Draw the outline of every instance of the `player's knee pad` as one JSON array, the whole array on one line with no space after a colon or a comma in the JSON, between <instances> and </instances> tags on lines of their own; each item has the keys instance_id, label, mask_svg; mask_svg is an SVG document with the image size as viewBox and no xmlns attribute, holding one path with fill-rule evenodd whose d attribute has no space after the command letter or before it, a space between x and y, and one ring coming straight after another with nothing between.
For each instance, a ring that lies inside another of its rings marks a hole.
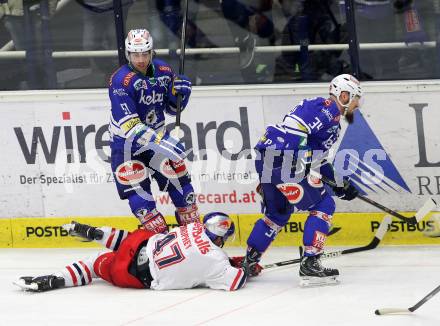
<instances>
[{"instance_id":1,"label":"player's knee pad","mask_svg":"<svg viewBox=\"0 0 440 326\"><path fill-rule=\"evenodd\" d=\"M267 216L265 216L258 220L255 224L249 237L247 241L247 246L254 248L261 253L265 251L269 246L286 223L287 221L280 225Z\"/></svg>"},{"instance_id":2,"label":"player's knee pad","mask_svg":"<svg viewBox=\"0 0 440 326\"><path fill-rule=\"evenodd\" d=\"M313 207L313 210L310 211L310 214L306 221L304 228L303 242L305 247L305 255L308 256L320 254L323 250L324 245L329 231L331 226L332 220L332 214L334 213L335 207L333 199L329 196L324 197L322 201Z\"/></svg>"},{"instance_id":3,"label":"player's knee pad","mask_svg":"<svg viewBox=\"0 0 440 326\"><path fill-rule=\"evenodd\" d=\"M168 226L163 216L156 208L155 202L146 200L138 195L134 194L128 198L131 209L133 213L139 220L146 230L149 230L158 233L163 233L168 231Z\"/></svg>"}]
</instances>

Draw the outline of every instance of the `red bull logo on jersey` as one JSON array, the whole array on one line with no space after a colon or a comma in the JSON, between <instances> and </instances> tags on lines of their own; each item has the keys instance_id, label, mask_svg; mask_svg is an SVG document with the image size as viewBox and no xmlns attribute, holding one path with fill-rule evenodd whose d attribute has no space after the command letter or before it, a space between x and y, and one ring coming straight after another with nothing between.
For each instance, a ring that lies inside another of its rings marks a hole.
<instances>
[{"instance_id":1,"label":"red bull logo on jersey","mask_svg":"<svg viewBox=\"0 0 440 326\"><path fill-rule=\"evenodd\" d=\"M210 251L211 247L209 241L205 240L201 237L204 232L204 228L202 224L200 223L194 223L192 234L194 241L197 247L201 254L206 254Z\"/></svg>"}]
</instances>

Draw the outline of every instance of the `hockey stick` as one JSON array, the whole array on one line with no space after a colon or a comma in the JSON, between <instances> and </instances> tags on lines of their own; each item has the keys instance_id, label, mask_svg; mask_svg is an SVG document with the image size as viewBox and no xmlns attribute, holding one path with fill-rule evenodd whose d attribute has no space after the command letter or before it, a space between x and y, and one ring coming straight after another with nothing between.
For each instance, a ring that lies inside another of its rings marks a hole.
<instances>
[{"instance_id":1,"label":"hockey stick","mask_svg":"<svg viewBox=\"0 0 440 326\"><path fill-rule=\"evenodd\" d=\"M408 217L404 216L397 212L386 207L367 197L358 194L357 198L370 204L393 216L398 218L410 224L417 224L421 220L432 210L436 207L437 203L430 197L424 204L416 213L414 216ZM324 176L314 171L311 171L310 174L322 180L322 182L332 187L339 187L335 181L331 180Z\"/></svg>"},{"instance_id":2,"label":"hockey stick","mask_svg":"<svg viewBox=\"0 0 440 326\"><path fill-rule=\"evenodd\" d=\"M321 258L335 258L347 254L365 251L375 249L379 244L383 238L386 233L391 222L391 217L387 214L382 221L371 242L364 246L347 249L325 253L321 254ZM264 269L283 266L300 263L302 258L290 260L269 264L262 266Z\"/></svg>"},{"instance_id":3,"label":"hockey stick","mask_svg":"<svg viewBox=\"0 0 440 326\"><path fill-rule=\"evenodd\" d=\"M440 291L440 286L437 286L437 287L422 299L413 306L408 308L384 308L375 310L375 314L377 315L392 314L404 313L413 312L429 300Z\"/></svg>"},{"instance_id":4,"label":"hockey stick","mask_svg":"<svg viewBox=\"0 0 440 326\"><path fill-rule=\"evenodd\" d=\"M186 32L188 12L188 4L189 0L185 0L184 3L185 8L184 9L184 13L182 27L181 35L180 54L179 75L184 74L185 54L186 44ZM175 126L172 132L172 134L175 138L179 138L181 121L181 113L182 95L178 94L177 98L176 109L176 119Z\"/></svg>"}]
</instances>

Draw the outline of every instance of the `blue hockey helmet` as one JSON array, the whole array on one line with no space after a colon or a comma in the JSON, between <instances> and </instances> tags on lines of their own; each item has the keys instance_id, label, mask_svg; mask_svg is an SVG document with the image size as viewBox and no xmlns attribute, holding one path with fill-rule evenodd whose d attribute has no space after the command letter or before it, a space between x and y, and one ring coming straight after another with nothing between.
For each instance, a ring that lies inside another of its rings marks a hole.
<instances>
[{"instance_id":1,"label":"blue hockey helmet","mask_svg":"<svg viewBox=\"0 0 440 326\"><path fill-rule=\"evenodd\" d=\"M223 238L221 247L227 239L232 235L233 235L235 231L235 227L234 223L230 217L226 214L221 212L212 212L205 215L203 219L203 223L205 227L205 232L208 236L213 242L219 237Z\"/></svg>"}]
</instances>

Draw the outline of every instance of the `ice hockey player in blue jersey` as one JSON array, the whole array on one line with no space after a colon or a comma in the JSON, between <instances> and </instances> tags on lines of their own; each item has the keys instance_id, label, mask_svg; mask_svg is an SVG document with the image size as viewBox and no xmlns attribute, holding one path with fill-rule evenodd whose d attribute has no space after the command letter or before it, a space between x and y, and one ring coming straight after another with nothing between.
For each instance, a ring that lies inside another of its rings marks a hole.
<instances>
[{"instance_id":1,"label":"ice hockey player in blue jersey","mask_svg":"<svg viewBox=\"0 0 440 326\"><path fill-rule=\"evenodd\" d=\"M332 217L335 211L335 202L327 191L321 180L309 173L311 168L339 184L332 190L341 200L352 200L359 194L348 178L339 178L330 162L325 160L328 151L339 137L341 115L351 124L354 119L353 113L360 105L362 93L359 81L349 74L343 74L334 78L330 84L329 98L318 97L313 99L306 99L301 102L288 113L280 124L268 126L265 133L256 146L257 157L255 163L260 183L257 189L262 196L262 212L264 216L256 222L247 241L248 248L242 265L250 276L256 275L254 268L278 233L286 224L295 209L309 212L304 227L303 241L304 251L300 266L300 284L305 286L337 283L339 274L337 269L323 268L320 259L332 221Z\"/></svg>"},{"instance_id":2,"label":"ice hockey player in blue jersey","mask_svg":"<svg viewBox=\"0 0 440 326\"><path fill-rule=\"evenodd\" d=\"M125 52L128 63L122 66L112 75L109 85L109 95L111 102L111 116L109 125L111 154L111 165L120 199L128 200L131 210L146 229L161 233L167 231L168 227L162 214L157 210L151 189L151 179L156 180L160 190L167 192L176 208L176 218L179 225L185 225L199 220L199 214L190 177L184 162L185 152L184 146L179 140L172 137L165 129L165 113L172 116L176 114L177 100L178 96L182 97L182 109L186 108L191 92L191 81L185 76L176 76L169 65L162 61L154 58L153 39L149 32L144 29L130 30L125 41Z\"/></svg>"}]
</instances>

